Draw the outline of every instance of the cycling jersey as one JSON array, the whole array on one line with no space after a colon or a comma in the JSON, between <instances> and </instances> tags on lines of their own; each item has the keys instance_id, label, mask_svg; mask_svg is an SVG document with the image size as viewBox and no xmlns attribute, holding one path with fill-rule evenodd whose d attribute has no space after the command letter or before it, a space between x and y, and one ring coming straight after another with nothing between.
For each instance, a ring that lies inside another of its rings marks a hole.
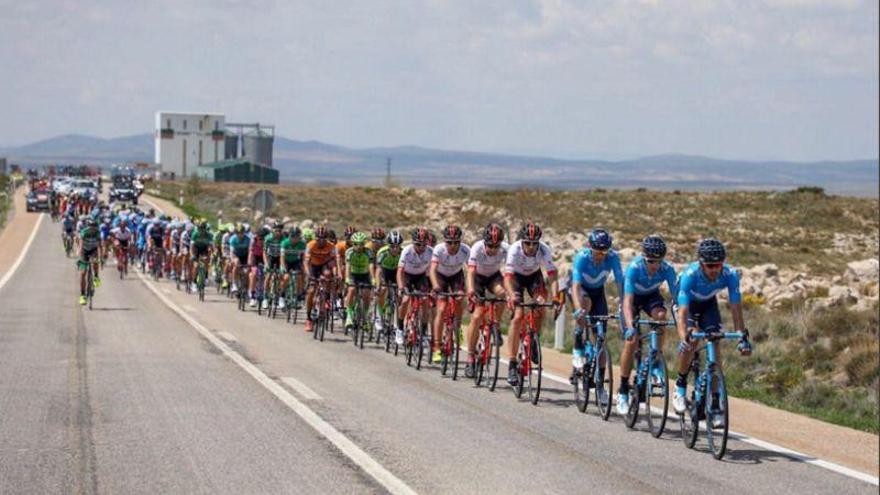
<instances>
[{"instance_id":1,"label":"cycling jersey","mask_svg":"<svg viewBox=\"0 0 880 495\"><path fill-rule=\"evenodd\" d=\"M229 246L232 251L236 256L240 257L245 256L248 254L250 247L250 238L245 235L243 236L234 235L230 238L229 242Z\"/></svg>"},{"instance_id":2,"label":"cycling jersey","mask_svg":"<svg viewBox=\"0 0 880 495\"><path fill-rule=\"evenodd\" d=\"M580 284L583 288L594 289L604 287L607 279L608 275L613 273L615 281L618 285L622 284L623 278L620 260L617 254L614 250L609 250L602 262L597 266L593 261L592 256L592 252L590 248L584 248L576 254L572 266L573 283Z\"/></svg>"},{"instance_id":3,"label":"cycling jersey","mask_svg":"<svg viewBox=\"0 0 880 495\"><path fill-rule=\"evenodd\" d=\"M346 266L351 274L369 274L369 269L372 262L372 253L366 248L360 251L354 248L350 248L346 252L345 258Z\"/></svg>"},{"instance_id":4,"label":"cycling jersey","mask_svg":"<svg viewBox=\"0 0 880 495\"><path fill-rule=\"evenodd\" d=\"M112 234L118 241L126 242L130 240L133 234L133 233L130 229L118 227L110 231Z\"/></svg>"},{"instance_id":5,"label":"cycling jersey","mask_svg":"<svg viewBox=\"0 0 880 495\"><path fill-rule=\"evenodd\" d=\"M318 246L318 240L312 240L307 245L306 250L306 254L309 258L311 265L318 266L324 265L335 260L336 250L334 244L325 241L323 246Z\"/></svg>"},{"instance_id":6,"label":"cycling jersey","mask_svg":"<svg viewBox=\"0 0 880 495\"><path fill-rule=\"evenodd\" d=\"M281 256L281 245L285 237L282 235L276 238L274 232L265 237L264 244L265 253L268 257L272 257L276 258Z\"/></svg>"},{"instance_id":7,"label":"cycling jersey","mask_svg":"<svg viewBox=\"0 0 880 495\"><path fill-rule=\"evenodd\" d=\"M260 238L255 236L251 241L250 246L250 250L253 254L255 259L259 264L261 262L263 253L264 245L264 240Z\"/></svg>"},{"instance_id":8,"label":"cycling jersey","mask_svg":"<svg viewBox=\"0 0 880 495\"><path fill-rule=\"evenodd\" d=\"M703 272L699 262L693 262L681 272L678 284L678 305L685 306L692 302L704 302L713 298L719 292L727 288L730 304L737 304L741 302L739 276L729 265L725 264L721 272L715 281L709 281Z\"/></svg>"},{"instance_id":9,"label":"cycling jersey","mask_svg":"<svg viewBox=\"0 0 880 495\"><path fill-rule=\"evenodd\" d=\"M306 249L306 245L301 239L295 243L293 243L290 237L286 237L281 243L280 247L281 255L284 257L289 269L291 264L299 264Z\"/></svg>"},{"instance_id":10,"label":"cycling jersey","mask_svg":"<svg viewBox=\"0 0 880 495\"><path fill-rule=\"evenodd\" d=\"M454 255L449 253L448 247L446 243L442 243L433 248L432 259L432 264L436 264L438 273L445 276L451 276L462 271L463 266L467 263L470 253L470 248L463 243L459 245L459 249Z\"/></svg>"},{"instance_id":11,"label":"cycling jersey","mask_svg":"<svg viewBox=\"0 0 880 495\"><path fill-rule=\"evenodd\" d=\"M101 241L102 240L106 240L107 239L109 235L111 230L111 226L107 223L102 223L99 228Z\"/></svg>"},{"instance_id":12,"label":"cycling jersey","mask_svg":"<svg viewBox=\"0 0 880 495\"><path fill-rule=\"evenodd\" d=\"M431 247L425 246L424 250L421 254L417 253L413 245L410 244L405 247L400 256L398 267L403 267L405 273L413 275L421 275L425 274L431 262L433 253Z\"/></svg>"},{"instance_id":13,"label":"cycling jersey","mask_svg":"<svg viewBox=\"0 0 880 495\"><path fill-rule=\"evenodd\" d=\"M98 248L100 237L100 232L98 228L94 227L85 227L79 231L79 236L81 240L83 251L92 251Z\"/></svg>"},{"instance_id":14,"label":"cycling jersey","mask_svg":"<svg viewBox=\"0 0 880 495\"><path fill-rule=\"evenodd\" d=\"M212 235L207 231L203 232L196 230L189 235L189 239L192 246L201 249L209 247L212 243Z\"/></svg>"},{"instance_id":15,"label":"cycling jersey","mask_svg":"<svg viewBox=\"0 0 880 495\"><path fill-rule=\"evenodd\" d=\"M222 248L224 239L228 233L227 233L223 231L219 231L213 235L213 243L214 247L218 249Z\"/></svg>"},{"instance_id":16,"label":"cycling jersey","mask_svg":"<svg viewBox=\"0 0 880 495\"><path fill-rule=\"evenodd\" d=\"M179 234L178 238L178 242L181 247L188 248L190 245L191 238L195 231L189 231L185 230ZM172 231L172 242L174 242L174 233L177 231Z\"/></svg>"},{"instance_id":17,"label":"cycling jersey","mask_svg":"<svg viewBox=\"0 0 880 495\"><path fill-rule=\"evenodd\" d=\"M652 276L648 276L647 265L643 256L639 255L631 261L626 271L624 279L624 294L629 295L644 295L658 291L661 284L665 281L671 294L676 295L676 276L674 268L666 261L662 260L656 272Z\"/></svg>"},{"instance_id":18,"label":"cycling jersey","mask_svg":"<svg viewBox=\"0 0 880 495\"><path fill-rule=\"evenodd\" d=\"M506 260L509 247L507 243L502 242L498 249L496 249L496 254L490 256L486 251L485 242L481 240L471 246L470 253L467 264L470 267L474 268L476 274L486 277L493 275L501 270Z\"/></svg>"},{"instance_id":19,"label":"cycling jersey","mask_svg":"<svg viewBox=\"0 0 880 495\"><path fill-rule=\"evenodd\" d=\"M380 248L376 256L376 264L385 270L396 270L400 259L401 254L399 251L396 255L391 253L391 245L386 245Z\"/></svg>"},{"instance_id":20,"label":"cycling jersey","mask_svg":"<svg viewBox=\"0 0 880 495\"><path fill-rule=\"evenodd\" d=\"M344 260L345 259L345 255L348 248L348 245L346 241L338 241L335 246L336 252L339 257Z\"/></svg>"},{"instance_id":21,"label":"cycling jersey","mask_svg":"<svg viewBox=\"0 0 880 495\"><path fill-rule=\"evenodd\" d=\"M552 260L552 251L548 245L539 241L539 245L535 255L531 256L526 255L523 249L522 242L521 239L510 246L506 259L505 272L508 275L531 275L539 271L542 267L546 270L548 275L553 275L556 271L556 267Z\"/></svg>"},{"instance_id":22,"label":"cycling jersey","mask_svg":"<svg viewBox=\"0 0 880 495\"><path fill-rule=\"evenodd\" d=\"M63 229L67 234L71 234L74 231L75 225L74 221L69 217L65 217L62 222L63 228Z\"/></svg>"}]
</instances>

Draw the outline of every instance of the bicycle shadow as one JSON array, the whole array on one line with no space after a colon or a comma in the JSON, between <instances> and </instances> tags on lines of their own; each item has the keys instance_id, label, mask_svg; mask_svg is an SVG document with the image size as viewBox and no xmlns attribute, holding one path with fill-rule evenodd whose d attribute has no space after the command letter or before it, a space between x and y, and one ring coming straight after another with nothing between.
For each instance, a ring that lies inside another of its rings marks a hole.
<instances>
[{"instance_id":1,"label":"bicycle shadow","mask_svg":"<svg viewBox=\"0 0 880 495\"><path fill-rule=\"evenodd\" d=\"M800 458L784 453L761 449L734 449L729 447L725 456L722 461L735 464L748 465L758 465L767 462L773 463L782 461L793 462L800 462L815 459L811 457ZM709 452L708 448L700 449Z\"/></svg>"},{"instance_id":2,"label":"bicycle shadow","mask_svg":"<svg viewBox=\"0 0 880 495\"><path fill-rule=\"evenodd\" d=\"M92 311L113 312L118 311L138 311L138 308L126 307L94 307L90 310Z\"/></svg>"}]
</instances>

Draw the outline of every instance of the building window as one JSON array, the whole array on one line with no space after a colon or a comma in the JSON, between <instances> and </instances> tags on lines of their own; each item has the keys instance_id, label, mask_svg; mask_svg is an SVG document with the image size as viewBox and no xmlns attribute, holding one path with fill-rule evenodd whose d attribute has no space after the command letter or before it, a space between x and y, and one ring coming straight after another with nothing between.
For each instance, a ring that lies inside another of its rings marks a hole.
<instances>
[{"instance_id":1,"label":"building window","mask_svg":"<svg viewBox=\"0 0 880 495\"><path fill-rule=\"evenodd\" d=\"M203 125L204 123L201 119L199 122L199 129L200 131L203 130Z\"/></svg>"},{"instance_id":2,"label":"building window","mask_svg":"<svg viewBox=\"0 0 880 495\"><path fill-rule=\"evenodd\" d=\"M187 128L187 121L185 118L183 121L183 129L186 130Z\"/></svg>"},{"instance_id":3,"label":"building window","mask_svg":"<svg viewBox=\"0 0 880 495\"><path fill-rule=\"evenodd\" d=\"M218 131L219 129L219 121L215 120L214 123L214 131Z\"/></svg>"},{"instance_id":4,"label":"building window","mask_svg":"<svg viewBox=\"0 0 880 495\"><path fill-rule=\"evenodd\" d=\"M166 129L171 129L171 120L170 118L166 120Z\"/></svg>"}]
</instances>

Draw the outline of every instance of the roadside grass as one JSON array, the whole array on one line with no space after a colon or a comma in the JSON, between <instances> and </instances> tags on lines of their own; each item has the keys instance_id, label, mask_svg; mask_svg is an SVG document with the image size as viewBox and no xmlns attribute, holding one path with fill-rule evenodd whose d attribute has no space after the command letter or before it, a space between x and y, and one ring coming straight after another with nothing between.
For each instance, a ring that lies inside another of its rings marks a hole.
<instances>
[{"instance_id":1,"label":"roadside grass","mask_svg":"<svg viewBox=\"0 0 880 495\"><path fill-rule=\"evenodd\" d=\"M7 220L9 209L11 208L13 197L9 195L9 188L10 180L8 176L4 174L0 174L0 230L4 226Z\"/></svg>"},{"instance_id":2,"label":"roadside grass","mask_svg":"<svg viewBox=\"0 0 880 495\"><path fill-rule=\"evenodd\" d=\"M661 232L670 247L670 258L680 263L689 260L700 237L714 235L726 242L731 263L739 267L767 263L816 275L842 275L849 260L877 257L880 222L877 199L828 196L813 187L791 192L730 192L712 193L590 190L574 191L445 189L424 191L406 188L304 187L272 185L158 182L159 196L177 203L179 190L184 190L184 212L215 221L219 210L223 211L223 221L252 221L251 198L257 189L266 188L274 193L277 205L270 215L297 223L307 219L341 231L348 223L363 229L378 225L390 228L455 221L472 237L491 219L514 227L529 218L558 234L575 233L582 235L594 225L609 228L615 236L615 245L636 247L639 240L648 233ZM755 300L744 306L755 349L751 358L739 357L732 345L725 345L724 369L732 395L837 424L879 434L880 365L878 307L862 312L840 307L811 312L801 300L771 311ZM670 328L665 339L664 353L674 379L677 336ZM616 324L608 330L608 346L616 362L622 348ZM553 345L554 323L547 317L541 332L544 345ZM569 314L563 351L570 353L573 345L573 325ZM725 309L726 326L733 326Z\"/></svg>"}]
</instances>

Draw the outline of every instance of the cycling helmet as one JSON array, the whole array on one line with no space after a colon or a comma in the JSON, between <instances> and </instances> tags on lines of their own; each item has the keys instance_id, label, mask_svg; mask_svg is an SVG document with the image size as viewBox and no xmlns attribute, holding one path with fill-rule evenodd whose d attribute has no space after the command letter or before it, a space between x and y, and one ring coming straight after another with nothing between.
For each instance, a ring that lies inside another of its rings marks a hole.
<instances>
[{"instance_id":1,"label":"cycling helmet","mask_svg":"<svg viewBox=\"0 0 880 495\"><path fill-rule=\"evenodd\" d=\"M258 230L257 234L260 239L264 238L271 233L271 231L265 227L263 227Z\"/></svg>"},{"instance_id":2,"label":"cycling helmet","mask_svg":"<svg viewBox=\"0 0 880 495\"><path fill-rule=\"evenodd\" d=\"M432 247L436 245L436 243L437 239L435 235L432 231L428 231L428 240L427 245Z\"/></svg>"},{"instance_id":3,"label":"cycling helmet","mask_svg":"<svg viewBox=\"0 0 880 495\"><path fill-rule=\"evenodd\" d=\"M245 227L243 224L239 224L236 228L236 233L240 234L244 234L246 231Z\"/></svg>"},{"instance_id":4,"label":"cycling helmet","mask_svg":"<svg viewBox=\"0 0 880 495\"><path fill-rule=\"evenodd\" d=\"M652 235L645 237L641 244L642 251L645 257L651 259L657 259L665 257L667 250L666 244L662 237L655 235Z\"/></svg>"},{"instance_id":5,"label":"cycling helmet","mask_svg":"<svg viewBox=\"0 0 880 495\"><path fill-rule=\"evenodd\" d=\"M374 241L384 241L385 237L385 233L383 229L380 227L376 227L372 230L371 237Z\"/></svg>"},{"instance_id":6,"label":"cycling helmet","mask_svg":"<svg viewBox=\"0 0 880 495\"><path fill-rule=\"evenodd\" d=\"M707 263L716 263L723 262L726 258L726 250L723 244L715 238L707 238L700 241L697 252L700 262Z\"/></svg>"},{"instance_id":7,"label":"cycling helmet","mask_svg":"<svg viewBox=\"0 0 880 495\"><path fill-rule=\"evenodd\" d=\"M495 245L499 244L503 241L504 237L504 233L502 228L498 224L494 223L489 223L485 228L483 234L483 239L485 243L491 245Z\"/></svg>"},{"instance_id":8,"label":"cycling helmet","mask_svg":"<svg viewBox=\"0 0 880 495\"><path fill-rule=\"evenodd\" d=\"M186 222L185 226L185 230L186 232L190 232L193 230L194 226L192 222Z\"/></svg>"},{"instance_id":9,"label":"cycling helmet","mask_svg":"<svg viewBox=\"0 0 880 495\"><path fill-rule=\"evenodd\" d=\"M401 235L398 231L394 230L389 233L388 238L388 244L398 246L404 241Z\"/></svg>"},{"instance_id":10,"label":"cycling helmet","mask_svg":"<svg viewBox=\"0 0 880 495\"><path fill-rule=\"evenodd\" d=\"M331 229L328 232L328 240L333 243L336 244L338 239L335 230Z\"/></svg>"},{"instance_id":11,"label":"cycling helmet","mask_svg":"<svg viewBox=\"0 0 880 495\"><path fill-rule=\"evenodd\" d=\"M591 248L599 250L607 250L611 248L613 241L612 237L608 231L600 228L591 230L588 236L588 243Z\"/></svg>"},{"instance_id":12,"label":"cycling helmet","mask_svg":"<svg viewBox=\"0 0 880 495\"><path fill-rule=\"evenodd\" d=\"M208 222L203 220L204 221L199 222L198 226L199 230L205 230L209 227L209 223Z\"/></svg>"},{"instance_id":13,"label":"cycling helmet","mask_svg":"<svg viewBox=\"0 0 880 495\"><path fill-rule=\"evenodd\" d=\"M363 232L356 232L351 235L350 241L353 245L358 246L364 246L368 238L367 234Z\"/></svg>"},{"instance_id":14,"label":"cycling helmet","mask_svg":"<svg viewBox=\"0 0 880 495\"><path fill-rule=\"evenodd\" d=\"M95 219L90 217L86 219L86 225L89 227L97 227L97 223Z\"/></svg>"},{"instance_id":15,"label":"cycling helmet","mask_svg":"<svg viewBox=\"0 0 880 495\"><path fill-rule=\"evenodd\" d=\"M283 228L283 223L278 221L275 221L272 226L272 230L282 230Z\"/></svg>"},{"instance_id":16,"label":"cycling helmet","mask_svg":"<svg viewBox=\"0 0 880 495\"><path fill-rule=\"evenodd\" d=\"M462 235L462 229L456 225L449 224L443 231L443 235L444 241L461 241Z\"/></svg>"},{"instance_id":17,"label":"cycling helmet","mask_svg":"<svg viewBox=\"0 0 880 495\"><path fill-rule=\"evenodd\" d=\"M314 230L309 228L305 228L302 232L302 236L305 241L308 242L315 239L315 232Z\"/></svg>"},{"instance_id":18,"label":"cycling helmet","mask_svg":"<svg viewBox=\"0 0 880 495\"><path fill-rule=\"evenodd\" d=\"M350 239L355 232L357 232L358 231L354 227L349 225L345 228L344 232L344 236L346 240L350 240Z\"/></svg>"},{"instance_id":19,"label":"cycling helmet","mask_svg":"<svg viewBox=\"0 0 880 495\"><path fill-rule=\"evenodd\" d=\"M536 224L529 222L522 226L519 233L519 238L523 240L530 241L537 241L541 239L543 233L540 227Z\"/></svg>"},{"instance_id":20,"label":"cycling helmet","mask_svg":"<svg viewBox=\"0 0 880 495\"><path fill-rule=\"evenodd\" d=\"M430 239L429 234L427 230L423 228L416 228L412 230L411 235L412 241L415 243L420 243L424 244L428 243Z\"/></svg>"},{"instance_id":21,"label":"cycling helmet","mask_svg":"<svg viewBox=\"0 0 880 495\"><path fill-rule=\"evenodd\" d=\"M288 232L288 236L292 238L301 237L302 235L302 231L296 226L294 226L290 228Z\"/></svg>"},{"instance_id":22,"label":"cycling helmet","mask_svg":"<svg viewBox=\"0 0 880 495\"><path fill-rule=\"evenodd\" d=\"M328 228L327 230L325 226L320 226L314 231L314 235L316 239L327 239L329 236Z\"/></svg>"}]
</instances>

